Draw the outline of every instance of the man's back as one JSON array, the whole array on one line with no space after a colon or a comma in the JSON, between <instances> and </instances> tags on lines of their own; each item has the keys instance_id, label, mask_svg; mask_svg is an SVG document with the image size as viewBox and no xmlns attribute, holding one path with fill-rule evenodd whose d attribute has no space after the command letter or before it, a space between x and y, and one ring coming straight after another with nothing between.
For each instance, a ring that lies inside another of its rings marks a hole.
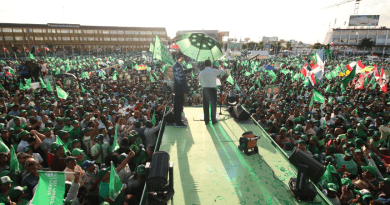
<instances>
[{"instance_id":1,"label":"man's back","mask_svg":"<svg viewBox=\"0 0 390 205\"><path fill-rule=\"evenodd\" d=\"M200 72L199 77L199 81L203 88L204 87L210 87L215 88L216 86L216 80L218 75L221 75L225 72L222 70L212 69L212 68L207 67L202 71Z\"/></svg>"}]
</instances>

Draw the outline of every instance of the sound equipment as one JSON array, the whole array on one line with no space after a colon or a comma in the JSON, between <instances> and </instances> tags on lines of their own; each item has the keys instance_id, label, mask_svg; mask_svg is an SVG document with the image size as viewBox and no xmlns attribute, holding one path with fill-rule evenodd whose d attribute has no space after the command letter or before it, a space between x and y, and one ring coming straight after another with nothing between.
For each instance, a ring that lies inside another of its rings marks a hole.
<instances>
[{"instance_id":1,"label":"sound equipment","mask_svg":"<svg viewBox=\"0 0 390 205\"><path fill-rule=\"evenodd\" d=\"M241 105L237 104L238 105L234 106L232 114L234 118L235 118L239 120L246 120L250 117L250 113L244 108Z\"/></svg>"},{"instance_id":2,"label":"sound equipment","mask_svg":"<svg viewBox=\"0 0 390 205\"><path fill-rule=\"evenodd\" d=\"M173 112L174 108L172 106L165 115L164 118L165 121L169 123L174 123L174 110Z\"/></svg>"},{"instance_id":3,"label":"sound equipment","mask_svg":"<svg viewBox=\"0 0 390 205\"><path fill-rule=\"evenodd\" d=\"M230 90L229 93L228 100L228 104L229 106L233 106L236 105L238 100L237 95L237 90L233 89L234 90Z\"/></svg>"}]
</instances>

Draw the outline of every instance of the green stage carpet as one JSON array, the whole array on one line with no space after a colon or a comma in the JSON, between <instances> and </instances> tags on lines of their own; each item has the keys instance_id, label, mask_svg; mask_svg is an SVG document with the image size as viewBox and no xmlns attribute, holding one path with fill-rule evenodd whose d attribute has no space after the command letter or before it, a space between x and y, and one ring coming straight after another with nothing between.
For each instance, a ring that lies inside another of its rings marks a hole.
<instances>
[{"instance_id":1,"label":"green stage carpet","mask_svg":"<svg viewBox=\"0 0 390 205\"><path fill-rule=\"evenodd\" d=\"M270 139L264 136L264 132L250 120L243 123L237 123L232 117L221 115L218 124L206 126L203 121L199 121L199 114L204 112L201 107L185 107L184 112L189 124L186 128L176 128L170 124L166 126L159 150L169 152L170 160L174 165L174 184L175 194L173 200L173 204L222 204L226 205L235 204L246 204L250 205L259 204L281 204L285 205L292 204L313 204L297 201L290 193L288 189L289 178L296 176L296 172L279 150L272 145ZM242 133L249 130L253 131L255 135L262 136L258 142L259 154L248 156L238 150L239 139ZM317 194L315 204L328 204L321 196ZM271 165L271 169L264 161ZM224 115L228 113L223 111Z\"/></svg>"}]
</instances>

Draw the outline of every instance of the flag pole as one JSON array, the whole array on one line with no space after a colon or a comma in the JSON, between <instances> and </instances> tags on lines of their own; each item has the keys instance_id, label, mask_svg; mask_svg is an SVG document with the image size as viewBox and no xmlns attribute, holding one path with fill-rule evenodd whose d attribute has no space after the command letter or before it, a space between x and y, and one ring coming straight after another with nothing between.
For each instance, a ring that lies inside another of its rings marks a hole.
<instances>
[{"instance_id":1,"label":"flag pole","mask_svg":"<svg viewBox=\"0 0 390 205\"><path fill-rule=\"evenodd\" d=\"M25 58L28 58L26 56L26 52L24 44L23 47Z\"/></svg>"}]
</instances>

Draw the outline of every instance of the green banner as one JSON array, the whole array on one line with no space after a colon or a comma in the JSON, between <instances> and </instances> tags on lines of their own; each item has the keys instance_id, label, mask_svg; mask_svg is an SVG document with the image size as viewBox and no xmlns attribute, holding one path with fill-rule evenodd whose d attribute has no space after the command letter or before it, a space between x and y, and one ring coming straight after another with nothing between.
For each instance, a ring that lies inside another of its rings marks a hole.
<instances>
[{"instance_id":1,"label":"green banner","mask_svg":"<svg viewBox=\"0 0 390 205\"><path fill-rule=\"evenodd\" d=\"M65 172L40 172L38 185L34 196L31 202L31 205L54 205L63 204L64 197L65 193Z\"/></svg>"},{"instance_id":2,"label":"green banner","mask_svg":"<svg viewBox=\"0 0 390 205\"><path fill-rule=\"evenodd\" d=\"M156 39L155 42L153 58L156 59L160 60L172 66L175 62L172 57L172 56L166 46L161 42L160 38L156 35Z\"/></svg>"}]
</instances>

